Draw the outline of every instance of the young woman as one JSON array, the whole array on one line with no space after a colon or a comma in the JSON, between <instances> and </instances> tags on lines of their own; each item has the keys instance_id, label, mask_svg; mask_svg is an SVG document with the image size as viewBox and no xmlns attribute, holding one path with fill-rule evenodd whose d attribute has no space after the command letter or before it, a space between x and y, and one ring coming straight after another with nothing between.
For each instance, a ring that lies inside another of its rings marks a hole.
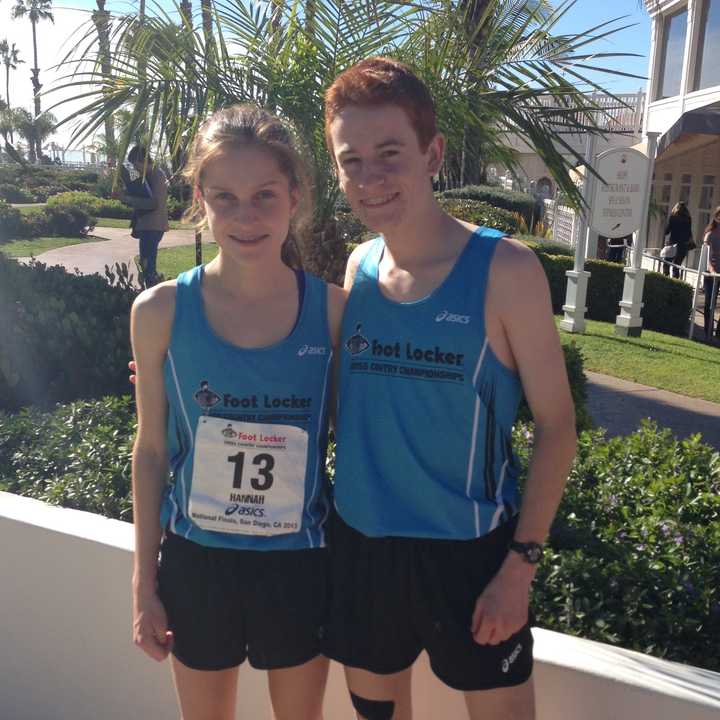
<instances>
[{"instance_id":1,"label":"young woman","mask_svg":"<svg viewBox=\"0 0 720 720\"><path fill-rule=\"evenodd\" d=\"M318 654L326 601L326 553L323 527L330 506L324 474L330 365L344 305L343 291L299 270L296 238L310 212L309 181L292 133L281 121L255 107L237 106L218 112L204 124L191 150L186 175L195 188L194 216L205 219L220 249L215 260L140 294L133 307L131 329L137 372L138 432L133 454L136 548L133 583L135 643L157 661L170 654L183 720L234 719L238 667L247 657L255 668L267 669L276 720L317 720L320 716L328 662Z\"/></svg>"},{"instance_id":2,"label":"young woman","mask_svg":"<svg viewBox=\"0 0 720 720\"><path fill-rule=\"evenodd\" d=\"M664 245L675 248L675 252L667 258L673 263L673 277L677 279L680 275L680 268L688 253L692 239L692 227L690 214L685 203L680 200L672 209L664 233L668 238ZM670 263L663 263L663 274L670 276Z\"/></svg>"},{"instance_id":3,"label":"young woman","mask_svg":"<svg viewBox=\"0 0 720 720\"><path fill-rule=\"evenodd\" d=\"M709 246L708 258L706 272L717 274L720 273L720 206L715 209L712 219L705 229L703 243ZM710 276L704 276L704 294L705 298L704 311L704 328L705 340L709 341L712 335L713 323L712 308L713 300L717 301L718 293L720 289L720 278L714 278ZM720 340L720 323L714 335Z\"/></svg>"}]
</instances>

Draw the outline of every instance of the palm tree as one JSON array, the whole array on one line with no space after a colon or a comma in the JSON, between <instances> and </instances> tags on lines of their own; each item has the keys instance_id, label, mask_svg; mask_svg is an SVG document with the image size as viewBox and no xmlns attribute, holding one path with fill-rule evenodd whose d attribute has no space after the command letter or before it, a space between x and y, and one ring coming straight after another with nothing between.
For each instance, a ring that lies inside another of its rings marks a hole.
<instances>
[{"instance_id":1,"label":"palm tree","mask_svg":"<svg viewBox=\"0 0 720 720\"><path fill-rule=\"evenodd\" d=\"M14 19L21 18L28 16L32 26L34 58L34 66L32 70L32 83L34 94L34 110L35 117L40 116L41 111L41 107L39 94L42 87L39 81L39 71L37 53L37 47L36 26L39 21L44 20L49 20L54 23L54 17L51 11L52 4L52 0L15 0L15 5L12 10L12 16Z\"/></svg>"},{"instance_id":2,"label":"palm tree","mask_svg":"<svg viewBox=\"0 0 720 720\"><path fill-rule=\"evenodd\" d=\"M113 30L112 91L108 93L101 72L83 70L82 63L97 56L97 47L79 52L67 65L70 73L61 87L90 98L86 106L63 120L81 119L75 138L89 137L120 104L132 108L134 129L144 119L152 142L167 149L171 157L179 159L202 121L215 108L247 100L263 105L292 120L314 161L317 204L316 228L324 233L332 224L338 191L331 161L323 144L323 92L338 73L364 56L383 53L396 56L414 66L436 97L440 125L449 142L450 171L465 147L465 166L493 157L512 167L517 162L502 140L509 131L527 141L546 163L562 190L579 205L581 196L567 174L573 158L582 160L562 136L566 130L599 132L601 110L580 88L598 87L582 74L586 69L603 71L598 61L621 53L591 53L592 43L622 29L617 22L604 23L583 33L558 34L554 27L573 2L565 0L554 10L548 0L416 0L403 4L381 0L279 0L254 5L241 0L215 0L216 20L212 35L188 22L189 2L184 0L183 25L178 31L174 18L148 16L140 29L136 18L121 19ZM206 72L207 42L217 63L216 72ZM141 72L138 57L147 59ZM162 40L173 32L174 42Z\"/></svg>"},{"instance_id":3,"label":"palm tree","mask_svg":"<svg viewBox=\"0 0 720 720\"><path fill-rule=\"evenodd\" d=\"M28 145L28 158L31 163L37 162L42 155L42 146L45 141L55 130L58 121L51 113L45 112L35 117L24 108L16 108L11 111L14 127L26 141Z\"/></svg>"},{"instance_id":4,"label":"palm tree","mask_svg":"<svg viewBox=\"0 0 720 720\"><path fill-rule=\"evenodd\" d=\"M111 27L110 14L105 8L106 0L97 0L97 10L92 13L92 20L96 28L98 39L98 52L102 75L107 83L111 83L111 62L110 33ZM105 129L105 143L107 161L116 160L116 146L113 116L108 116L104 119Z\"/></svg>"},{"instance_id":5,"label":"palm tree","mask_svg":"<svg viewBox=\"0 0 720 720\"><path fill-rule=\"evenodd\" d=\"M18 65L25 62L19 59L19 51L14 43L10 46L6 38L0 42L0 58L5 66L6 70L6 102L7 108L11 107L9 91L9 86L10 70L16 70ZM12 130L10 132L10 142L14 141Z\"/></svg>"}]
</instances>

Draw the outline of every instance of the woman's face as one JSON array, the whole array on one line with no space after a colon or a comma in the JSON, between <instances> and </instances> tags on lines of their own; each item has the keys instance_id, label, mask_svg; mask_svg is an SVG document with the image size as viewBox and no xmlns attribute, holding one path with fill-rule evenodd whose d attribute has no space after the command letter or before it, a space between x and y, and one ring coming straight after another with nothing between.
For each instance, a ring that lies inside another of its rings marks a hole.
<instances>
[{"instance_id":1,"label":"woman's face","mask_svg":"<svg viewBox=\"0 0 720 720\"><path fill-rule=\"evenodd\" d=\"M224 255L242 263L267 261L279 259L282 246L288 234L292 215L297 205L297 194L291 189L288 177L282 172L275 157L268 151L258 147L249 146L228 149L206 163L202 175L201 202L214 238Z\"/></svg>"}]
</instances>

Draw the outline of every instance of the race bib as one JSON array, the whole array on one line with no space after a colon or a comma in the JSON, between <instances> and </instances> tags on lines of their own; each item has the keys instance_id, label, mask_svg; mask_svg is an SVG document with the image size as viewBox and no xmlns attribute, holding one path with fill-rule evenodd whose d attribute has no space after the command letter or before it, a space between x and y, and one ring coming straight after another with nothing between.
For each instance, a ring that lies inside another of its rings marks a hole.
<instances>
[{"instance_id":1,"label":"race bib","mask_svg":"<svg viewBox=\"0 0 720 720\"><path fill-rule=\"evenodd\" d=\"M272 535L294 533L300 530L304 503L308 440L307 431L294 426L230 421L220 418L201 416L196 427L192 483L189 505L190 520L204 530L253 535Z\"/></svg>"}]
</instances>

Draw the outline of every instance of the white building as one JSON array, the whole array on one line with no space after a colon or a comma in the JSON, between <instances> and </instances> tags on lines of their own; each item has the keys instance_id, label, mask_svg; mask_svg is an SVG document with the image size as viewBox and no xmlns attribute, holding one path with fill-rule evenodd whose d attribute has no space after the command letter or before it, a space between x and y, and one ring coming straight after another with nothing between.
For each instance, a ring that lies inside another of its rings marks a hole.
<instances>
[{"instance_id":1,"label":"white building","mask_svg":"<svg viewBox=\"0 0 720 720\"><path fill-rule=\"evenodd\" d=\"M648 248L663 245L663 234L666 215L677 201L685 201L691 213L695 240L699 247L704 227L709 221L713 209L720 204L719 184L720 180L720 0L645 0L645 6L652 20L652 39L650 52L644 132L659 132L653 193L655 204L661 208L662 214L653 216L648 239ZM697 250L688 257L687 266L697 265Z\"/></svg>"},{"instance_id":2,"label":"white building","mask_svg":"<svg viewBox=\"0 0 720 720\"><path fill-rule=\"evenodd\" d=\"M642 136L645 101L645 93L641 91L636 93L620 94L613 96L595 93L588 97L599 109L596 115L596 121L606 134L596 140L596 153L612 148L633 146L638 143ZM490 176L504 180L503 184L509 189L513 188L533 192L546 198L554 197L556 190L556 183L544 162L533 148L521 136L510 132L505 139L505 144L516 152L517 164L516 171L521 182L516 181L501 164L491 164L488 169ZM582 157L585 153L587 138L586 133L568 133L563 139ZM573 165L577 164L577 157L557 144L556 149ZM545 104L551 107L554 100L548 97Z\"/></svg>"}]
</instances>

